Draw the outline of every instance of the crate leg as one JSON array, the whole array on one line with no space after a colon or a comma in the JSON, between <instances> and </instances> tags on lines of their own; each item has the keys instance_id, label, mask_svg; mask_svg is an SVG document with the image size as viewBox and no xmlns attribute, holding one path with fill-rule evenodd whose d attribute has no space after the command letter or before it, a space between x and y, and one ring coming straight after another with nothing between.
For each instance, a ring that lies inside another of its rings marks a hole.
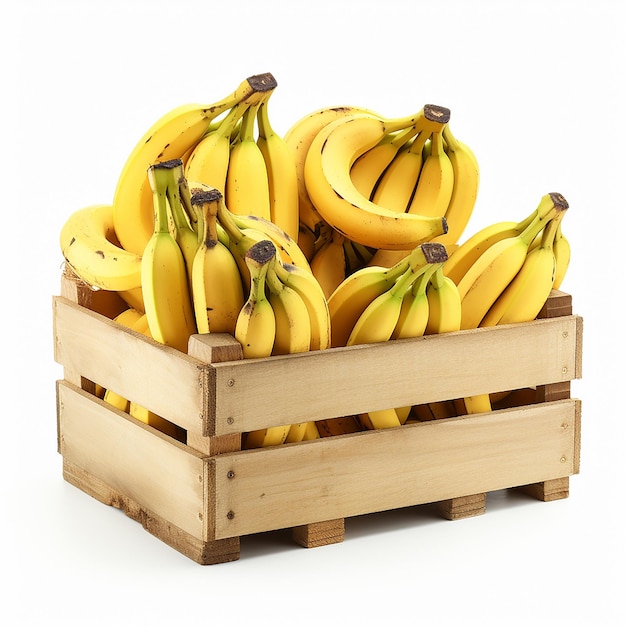
<instances>
[{"instance_id":1,"label":"crate leg","mask_svg":"<svg viewBox=\"0 0 626 626\"><path fill-rule=\"evenodd\" d=\"M438 502L438 506L439 514L446 519L452 520L456 520L479 515L484 514L486 510L486 493L479 493L466 496L458 497Z\"/></svg>"},{"instance_id":2,"label":"crate leg","mask_svg":"<svg viewBox=\"0 0 626 626\"><path fill-rule=\"evenodd\" d=\"M312 523L292 528L292 537L295 542L307 548L318 547L342 542L344 538L345 527L344 518L332 520Z\"/></svg>"},{"instance_id":3,"label":"crate leg","mask_svg":"<svg viewBox=\"0 0 626 626\"><path fill-rule=\"evenodd\" d=\"M523 486L517 488L524 493L539 500L546 502L567 498L569 495L569 477L563 477Z\"/></svg>"}]
</instances>

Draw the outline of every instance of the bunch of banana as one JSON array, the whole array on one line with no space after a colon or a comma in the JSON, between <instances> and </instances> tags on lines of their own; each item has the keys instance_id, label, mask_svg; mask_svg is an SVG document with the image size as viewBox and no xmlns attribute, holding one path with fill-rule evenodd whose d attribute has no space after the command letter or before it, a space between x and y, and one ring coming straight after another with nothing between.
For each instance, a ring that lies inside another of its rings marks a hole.
<instances>
[{"instance_id":1,"label":"bunch of banana","mask_svg":"<svg viewBox=\"0 0 626 626\"><path fill-rule=\"evenodd\" d=\"M416 247L410 254L391 268L369 266L357 271L342 282L329 299L329 309L331 317L331 335L334 345L352 345L387 341L396 338L420 336L427 329L429 304L426 287L438 268L440 273L447 256L444 245L437 243L426 242ZM374 411L358 416L361 423L367 429L386 428L400 425L407 419L409 407L397 409L393 408ZM453 290L441 290L447 299L456 292L456 286L452 284ZM440 307L442 311L447 309L447 305Z\"/></svg>"},{"instance_id":2,"label":"bunch of banana","mask_svg":"<svg viewBox=\"0 0 626 626\"><path fill-rule=\"evenodd\" d=\"M397 212L375 203L357 189L350 173L357 160L397 131L405 131L406 135L417 132L417 124L425 117L420 113L403 118L386 119L370 113L358 113L342 116L323 127L313 138L306 155L304 174L306 189L312 203L325 222L351 240L373 248L408 250L447 231L446 219L440 216L427 216Z\"/></svg>"},{"instance_id":3,"label":"bunch of banana","mask_svg":"<svg viewBox=\"0 0 626 626\"><path fill-rule=\"evenodd\" d=\"M187 180L208 185L217 189L224 195L227 206L234 214L259 216L274 223L295 240L298 236L298 198L295 162L285 141L273 128L268 111L270 98L274 91L274 87L261 91L234 106L226 115L215 124L190 153L185 170Z\"/></svg>"},{"instance_id":4,"label":"bunch of banana","mask_svg":"<svg viewBox=\"0 0 626 626\"><path fill-rule=\"evenodd\" d=\"M211 124L224 114L241 103L253 103L259 101L260 95L275 88L277 83L270 73L252 76L243 81L231 94L213 104L191 104L178 106L160 118L144 133L130 153L120 173L113 198L113 219L117 238L123 248L141 256L154 231L152 194L147 176L148 167L162 161L189 158L190 152L212 128Z\"/></svg>"},{"instance_id":5,"label":"bunch of banana","mask_svg":"<svg viewBox=\"0 0 626 626\"><path fill-rule=\"evenodd\" d=\"M268 239L255 242L245 253L245 261L248 267L250 282L247 299L237 318L234 335L241 344L244 358L259 358L282 354L289 354L330 347L330 320L326 303L322 290L310 272L296 266L285 265L280 258L276 246ZM314 423L302 423L258 430L246 434L244 445L248 448L268 446L320 437Z\"/></svg>"}]
</instances>

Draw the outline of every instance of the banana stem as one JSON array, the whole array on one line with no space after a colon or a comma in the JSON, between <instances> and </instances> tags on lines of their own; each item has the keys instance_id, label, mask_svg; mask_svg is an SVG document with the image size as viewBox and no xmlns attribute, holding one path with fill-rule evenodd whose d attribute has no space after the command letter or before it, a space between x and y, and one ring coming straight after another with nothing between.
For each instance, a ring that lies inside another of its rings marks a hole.
<instances>
[{"instance_id":1,"label":"banana stem","mask_svg":"<svg viewBox=\"0 0 626 626\"><path fill-rule=\"evenodd\" d=\"M148 177L154 200L154 233L161 233L169 232L169 218L167 192L172 182L176 181L175 173L182 164L181 159L175 159L151 165L148 170Z\"/></svg>"},{"instance_id":2,"label":"banana stem","mask_svg":"<svg viewBox=\"0 0 626 626\"><path fill-rule=\"evenodd\" d=\"M193 194L191 201L194 206L198 208L203 217L204 231L203 241L208 248L211 248L218 244L219 239L217 229L217 218L219 201L222 197L221 192L215 188L207 191L199 191Z\"/></svg>"}]
</instances>

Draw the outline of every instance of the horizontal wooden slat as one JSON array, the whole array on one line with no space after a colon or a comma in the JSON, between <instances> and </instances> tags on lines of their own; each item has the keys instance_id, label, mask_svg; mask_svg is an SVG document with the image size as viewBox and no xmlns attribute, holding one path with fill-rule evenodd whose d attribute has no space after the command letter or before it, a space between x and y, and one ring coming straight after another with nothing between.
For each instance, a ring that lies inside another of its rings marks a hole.
<instances>
[{"instance_id":1,"label":"horizontal wooden slat","mask_svg":"<svg viewBox=\"0 0 626 626\"><path fill-rule=\"evenodd\" d=\"M60 433L60 450L65 462L79 468L114 492L166 520L195 538L205 541L210 531L205 508L208 490L208 466L204 456L146 426L69 383L58 381L57 386Z\"/></svg>"},{"instance_id":2,"label":"horizontal wooden slat","mask_svg":"<svg viewBox=\"0 0 626 626\"><path fill-rule=\"evenodd\" d=\"M190 431L203 434L209 366L175 349L163 346L100 315L61 297L53 299L55 360L63 366L153 411L164 418Z\"/></svg>"},{"instance_id":3,"label":"horizontal wooden slat","mask_svg":"<svg viewBox=\"0 0 626 626\"><path fill-rule=\"evenodd\" d=\"M578 471L580 403L576 399L549 403L410 425L392 429L327 438L314 441L220 455L212 459L216 494L216 538L235 536L443 500L565 477Z\"/></svg>"},{"instance_id":4,"label":"horizontal wooden slat","mask_svg":"<svg viewBox=\"0 0 626 626\"><path fill-rule=\"evenodd\" d=\"M392 407L423 403L572 380L581 376L582 319L577 316L565 316L519 324L472 330L366 345L260 359L215 363L210 392L209 432L224 434L282 424L336 417Z\"/></svg>"}]
</instances>

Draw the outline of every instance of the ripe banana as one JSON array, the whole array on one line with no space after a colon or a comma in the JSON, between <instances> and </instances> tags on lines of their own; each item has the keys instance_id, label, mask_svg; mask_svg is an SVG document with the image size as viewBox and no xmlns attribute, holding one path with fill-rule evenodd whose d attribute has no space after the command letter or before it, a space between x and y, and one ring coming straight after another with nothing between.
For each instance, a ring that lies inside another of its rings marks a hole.
<instances>
[{"instance_id":1,"label":"ripe banana","mask_svg":"<svg viewBox=\"0 0 626 626\"><path fill-rule=\"evenodd\" d=\"M544 228L539 245L529 251L520 270L487 312L479 325L484 327L505 324L518 323L534 320L543 307L553 287L556 266L556 262L553 250L553 245L558 228L565 213L566 207L562 207Z\"/></svg>"},{"instance_id":2,"label":"ripe banana","mask_svg":"<svg viewBox=\"0 0 626 626\"><path fill-rule=\"evenodd\" d=\"M443 263L431 276L426 292L429 315L425 334L432 334L458 331L461 325L462 311L461 298L456 284L448 277L443 274Z\"/></svg>"},{"instance_id":3,"label":"ripe banana","mask_svg":"<svg viewBox=\"0 0 626 626\"><path fill-rule=\"evenodd\" d=\"M233 141L230 152L225 190L225 201L231 212L242 215L255 215L270 221L271 216L268 173L266 164L262 153L255 139L255 125L257 113L260 104L249 107L243 114L241 129L238 136Z\"/></svg>"},{"instance_id":4,"label":"ripe banana","mask_svg":"<svg viewBox=\"0 0 626 626\"><path fill-rule=\"evenodd\" d=\"M345 237L337 231L333 231L331 236L317 251L314 255L310 263L311 271L322 287L325 295L328 298L336 288L346 277L346 260L344 244Z\"/></svg>"},{"instance_id":5,"label":"ripe banana","mask_svg":"<svg viewBox=\"0 0 626 626\"><path fill-rule=\"evenodd\" d=\"M412 287L404 296L398 322L390 339L398 339L412 337L418 337L425 334L429 319L429 300L427 296L427 288L433 272L437 269L438 265L433 265L430 269L424 272L414 283Z\"/></svg>"},{"instance_id":6,"label":"ripe banana","mask_svg":"<svg viewBox=\"0 0 626 626\"><path fill-rule=\"evenodd\" d=\"M452 134L448 124L443 129L443 138L445 142L445 150L448 155L453 171L452 177L454 182L451 195L445 215L448 226L448 232L435 238L433 240L449 246L457 243L462 235L473 213L478 193L480 180L480 172L478 162L474 153L467 145L460 141Z\"/></svg>"},{"instance_id":7,"label":"ripe banana","mask_svg":"<svg viewBox=\"0 0 626 626\"><path fill-rule=\"evenodd\" d=\"M350 176L355 189L363 196L368 199L373 199L378 182L387 168L397 155L399 151L417 132L414 119L406 120L411 124L407 127L387 133L382 138L375 146L369 149L358 157L350 169Z\"/></svg>"},{"instance_id":8,"label":"ripe banana","mask_svg":"<svg viewBox=\"0 0 626 626\"><path fill-rule=\"evenodd\" d=\"M154 232L147 244L142 259L141 280L146 314L151 335L157 341L186 353L189 336L197 332L184 257L180 248L170 230L168 212L167 190L173 180L176 184L175 172L181 161L176 160L163 162L149 167L148 176L153 195L154 211Z\"/></svg>"},{"instance_id":9,"label":"ripe banana","mask_svg":"<svg viewBox=\"0 0 626 626\"><path fill-rule=\"evenodd\" d=\"M295 265L280 262L274 264L274 270L278 277L284 285L291 288L298 293L305 303L309 315L310 329L310 350L322 350L331 347L331 323L328 303L321 286L317 280L309 270Z\"/></svg>"},{"instance_id":10,"label":"ripe banana","mask_svg":"<svg viewBox=\"0 0 626 626\"><path fill-rule=\"evenodd\" d=\"M284 140L291 152L295 163L297 179L299 200L299 220L317 239L319 235L319 228L324 222L311 201L305 183L304 172L306 157L311 144L316 135L331 122L342 117L356 113L362 113L377 115L371 110L354 106L338 106L334 107L325 107L314 111L297 120L288 130L284 136Z\"/></svg>"},{"instance_id":11,"label":"ripe banana","mask_svg":"<svg viewBox=\"0 0 626 626\"><path fill-rule=\"evenodd\" d=\"M487 249L499 241L520 235L533 221L538 216L537 207L525 218L519 222L509 221L502 221L487 225L469 237L454 251L450 255L444 266L444 274L452 279L457 285L470 268ZM540 210L546 209L540 204Z\"/></svg>"},{"instance_id":12,"label":"ripe banana","mask_svg":"<svg viewBox=\"0 0 626 626\"><path fill-rule=\"evenodd\" d=\"M116 291L134 290L141 287L141 256L121 248L116 240L112 205L93 205L77 210L71 214L62 227L60 235L60 247L66 263L84 282L95 288Z\"/></svg>"},{"instance_id":13,"label":"ripe banana","mask_svg":"<svg viewBox=\"0 0 626 626\"><path fill-rule=\"evenodd\" d=\"M209 105L194 104L182 105L170 111L156 121L139 140L130 153L120 173L113 198L113 219L118 240L123 248L141 256L154 231L154 222L152 196L146 172L150 166L159 162L182 157L189 149L200 141L209 128L211 121L240 102L257 98L259 94L275 88L276 82L271 74L267 73L249 77L243 81L234 92L221 100Z\"/></svg>"},{"instance_id":14,"label":"ripe banana","mask_svg":"<svg viewBox=\"0 0 626 626\"><path fill-rule=\"evenodd\" d=\"M571 247L569 241L565 235L563 234L561 224L559 223L553 246L553 250L556 262L555 273L553 285L553 289L559 290L569 267L571 256Z\"/></svg>"},{"instance_id":15,"label":"ripe banana","mask_svg":"<svg viewBox=\"0 0 626 626\"><path fill-rule=\"evenodd\" d=\"M350 174L351 167L358 157L374 146L388 133L401 128L406 128L412 118L385 120L369 115L350 115L332 122L321 130L310 145L305 165L305 182L312 201L326 222L352 240L370 247L390 249L411 249L433 237L445 233L447 228L445 218L400 214L375 204L358 192L354 186Z\"/></svg>"},{"instance_id":16,"label":"ripe banana","mask_svg":"<svg viewBox=\"0 0 626 626\"><path fill-rule=\"evenodd\" d=\"M550 193L542 197L536 216L528 227L517 236L504 239L489 247L468 270L458 284L458 288L462 303L462 314L461 329L477 328L486 313L523 265L529 247L535 237L543 228L546 222L550 220L557 211L567 207L566 201L560 194Z\"/></svg>"},{"instance_id":17,"label":"ripe banana","mask_svg":"<svg viewBox=\"0 0 626 626\"><path fill-rule=\"evenodd\" d=\"M232 137L237 123L250 105L246 102L238 102L220 122L218 126L206 134L194 147L185 166L185 175L187 179L204 183L224 193L230 155Z\"/></svg>"},{"instance_id":18,"label":"ripe banana","mask_svg":"<svg viewBox=\"0 0 626 626\"><path fill-rule=\"evenodd\" d=\"M299 234L299 203L297 173L294 158L290 149L283 138L272 127L268 111L269 95L260 105L257 114L258 135L257 144L263 156L267 171L269 186L270 220L288 234L293 240L297 241Z\"/></svg>"},{"instance_id":19,"label":"ripe banana","mask_svg":"<svg viewBox=\"0 0 626 626\"><path fill-rule=\"evenodd\" d=\"M192 296L197 329L199 333L220 332L234 334L237 318L244 304L244 290L238 265L230 251L219 239L217 233L217 221L218 205L223 196L219 190L215 189L209 191L200 191L191 196L191 201L203 215L205 237L195 255L192 266Z\"/></svg>"}]
</instances>

